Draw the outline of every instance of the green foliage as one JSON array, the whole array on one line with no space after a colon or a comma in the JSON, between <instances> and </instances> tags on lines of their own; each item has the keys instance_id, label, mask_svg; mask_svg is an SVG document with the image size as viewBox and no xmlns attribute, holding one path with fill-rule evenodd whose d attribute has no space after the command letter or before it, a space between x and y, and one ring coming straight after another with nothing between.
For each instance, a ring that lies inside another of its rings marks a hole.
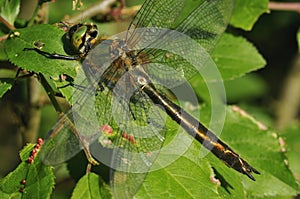
<instances>
[{"instance_id":1,"label":"green foliage","mask_svg":"<svg viewBox=\"0 0 300 199\"><path fill-rule=\"evenodd\" d=\"M133 184L138 182L129 181L129 186L138 187L135 197L140 198L256 198L280 198L293 197L299 193L299 188L293 175L295 173L299 175L298 163L300 162L297 151L299 126L292 128L279 135L272 128L265 125L237 106L228 106L226 108L226 120L220 136L226 143L259 171L262 175L255 175L256 181L250 181L247 177L229 168L190 137L171 120L166 124L169 129L166 138L165 146L170 142L176 143L172 149L159 154L154 164L158 169L145 174L133 174L142 179L142 184ZM76 61L50 59L29 48L37 48L50 53L55 53L72 56L73 52L66 40L65 32L54 25L44 24L12 30L4 44L4 49L9 61L16 66L44 77L47 85L55 93L59 93L71 102L73 87L60 88L69 83L61 77L75 78L82 65ZM212 53L212 57L225 84L229 101L244 101L255 98L266 92L265 86L261 79L248 74L266 66L266 62L255 46L244 38L225 33ZM29 164L28 159L36 145L29 144L20 152L21 162L16 169L0 180L0 198L50 198L54 184L54 175L51 167L44 164L37 152L33 162ZM102 166L92 167L92 171L81 177L75 186L71 198L112 198L114 190L108 185L107 175L97 171ZM268 11L267 6L268 1L256 0L237 0L230 24L244 30L251 30L260 15ZM185 109L197 116L198 110L201 114L201 121L207 126L218 126L218 121L211 121L210 95L206 87L206 83L199 75L190 80L196 94L204 101L199 109L190 109L194 106L186 102ZM0 0L1 16L5 16L9 23L14 24L19 4L18 0L8 6L8 1ZM12 83L0 80L0 98L11 89ZM285 153L285 147L280 142L282 136L286 137L287 148L296 148ZM186 149L182 154L175 154L174 150ZM76 162L77 166L84 163ZM166 162L172 162L162 167ZM298 31L298 42L300 37ZM185 9L190 9L188 5Z\"/></svg>"},{"instance_id":2,"label":"green foliage","mask_svg":"<svg viewBox=\"0 0 300 199\"><path fill-rule=\"evenodd\" d=\"M65 54L63 39L65 32L58 28L52 25L46 24L41 25L36 25L36 26L18 29L10 33L10 38L6 40L5 45L5 50L10 61L14 64L26 70L44 74L52 76L58 76L62 74L66 74L74 77L76 73L75 74L76 65L79 63L63 60L58 60L50 59L46 57L42 56L33 50L23 50L29 48L42 48L44 51L54 53ZM34 62L31 60L35 60Z\"/></svg>"},{"instance_id":3,"label":"green foliage","mask_svg":"<svg viewBox=\"0 0 300 199\"><path fill-rule=\"evenodd\" d=\"M20 0L1 0L0 3L0 16L4 18L5 20L11 24L15 24L14 23L16 19L18 14L19 14L20 6Z\"/></svg>"},{"instance_id":4,"label":"green foliage","mask_svg":"<svg viewBox=\"0 0 300 199\"><path fill-rule=\"evenodd\" d=\"M171 198L172 196L176 196L176 198L221 198L217 190L217 185L208 180L213 173L211 166L206 159L202 159L199 161L193 162L195 161L194 157L191 161L188 157L182 156L174 162L166 167L156 171L150 172L147 176L141 188L137 194L135 198ZM192 149L188 150L198 150L198 148L191 146ZM194 175L189 175L192 173Z\"/></svg>"},{"instance_id":5,"label":"green foliage","mask_svg":"<svg viewBox=\"0 0 300 199\"><path fill-rule=\"evenodd\" d=\"M268 0L236 0L232 18L230 23L234 26L246 30L251 30L253 26L260 16L261 15L268 12Z\"/></svg>"},{"instance_id":6,"label":"green foliage","mask_svg":"<svg viewBox=\"0 0 300 199\"><path fill-rule=\"evenodd\" d=\"M224 33L221 38L219 42L216 47L212 53L212 57L217 66L221 76L222 76L222 80L232 80L240 77L252 71L254 71L264 67L266 63L262 56L258 52L254 46L242 37L236 37L232 35ZM191 81L191 83L197 95L204 99L206 102L210 102L210 94L206 87L206 83L200 75L196 75Z\"/></svg>"},{"instance_id":7,"label":"green foliage","mask_svg":"<svg viewBox=\"0 0 300 199\"><path fill-rule=\"evenodd\" d=\"M136 196L138 198L169 198L175 195L180 198L245 198L246 196L257 197L288 196L293 196L297 194L298 186L290 170L284 163L287 157L280 147L278 135L271 129L269 129L237 106L229 106L226 112L227 118L222 133L220 137L224 140L248 161L254 164L252 165L261 172L261 176L257 176L257 182L250 181L247 177L236 172L234 172L211 154L207 156L203 156L207 150L202 148L199 153L201 146L195 141L182 156L177 156L178 159L171 164L158 170L150 172L147 176L141 189ZM201 119L206 125L210 120L210 106L203 106L201 110ZM160 164L169 159L177 159L170 150L170 154L160 154L155 164ZM181 149L186 143L179 141L175 148ZM182 132L180 139L183 140L190 139ZM213 181L214 175L219 181ZM253 143L253 139L260 141Z\"/></svg>"},{"instance_id":8,"label":"green foliage","mask_svg":"<svg viewBox=\"0 0 300 199\"><path fill-rule=\"evenodd\" d=\"M267 86L261 77L252 73L248 74L245 75L245 76L231 80L225 81L224 84L226 91L226 95L228 103L229 102L248 101L259 98L259 97L263 95L263 93L267 92ZM244 88L247 87L247 89Z\"/></svg>"},{"instance_id":9,"label":"green foliage","mask_svg":"<svg viewBox=\"0 0 300 199\"><path fill-rule=\"evenodd\" d=\"M99 175L92 173L88 173L79 180L74 190L71 198L73 199L90 198L97 198L102 199L111 198L112 196L109 188L104 182Z\"/></svg>"},{"instance_id":10,"label":"green foliage","mask_svg":"<svg viewBox=\"0 0 300 199\"><path fill-rule=\"evenodd\" d=\"M259 69L265 66L266 62L263 57L259 53L255 47L244 38L240 37L236 37L229 34L223 34L218 44L212 54L213 60L217 65L220 72L223 80L228 80L237 78L244 75L248 73Z\"/></svg>"},{"instance_id":11,"label":"green foliage","mask_svg":"<svg viewBox=\"0 0 300 199\"><path fill-rule=\"evenodd\" d=\"M12 85L5 82L1 82L0 80L0 99L12 86Z\"/></svg>"},{"instance_id":12,"label":"green foliage","mask_svg":"<svg viewBox=\"0 0 300 199\"><path fill-rule=\"evenodd\" d=\"M49 198L53 188L54 184L54 175L51 167L43 164L39 157L38 151L31 164L29 161L30 156L33 154L33 150L37 147L33 144L28 144L20 153L21 162L17 168L6 176L0 180L0 197L4 199L7 198Z\"/></svg>"},{"instance_id":13,"label":"green foliage","mask_svg":"<svg viewBox=\"0 0 300 199\"><path fill-rule=\"evenodd\" d=\"M248 114L243 110L236 106L232 106L227 111L227 118L221 137L225 140L227 140L230 145L237 150L237 152L244 155L246 159L253 163L261 173L261 177L257 177L257 184L246 180L245 178L240 181L247 192L248 195L259 197L272 196L276 195L281 196L291 195L290 196L296 195L298 188L298 186L290 170L284 163L287 158L279 144L279 137L273 129L268 128ZM260 141L258 142L253 142L253 139ZM219 165L213 165L217 169ZM266 164L267 161L270 164Z\"/></svg>"}]
</instances>

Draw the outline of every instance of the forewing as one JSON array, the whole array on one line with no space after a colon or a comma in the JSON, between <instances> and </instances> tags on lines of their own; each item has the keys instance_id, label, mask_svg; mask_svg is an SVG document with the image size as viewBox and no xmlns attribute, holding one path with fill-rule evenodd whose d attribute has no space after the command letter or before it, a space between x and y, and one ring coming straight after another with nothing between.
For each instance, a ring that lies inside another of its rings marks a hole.
<instances>
[{"instance_id":1,"label":"forewing","mask_svg":"<svg viewBox=\"0 0 300 199\"><path fill-rule=\"evenodd\" d=\"M197 41L207 52L210 52L215 46L221 35L225 30L230 19L233 7L234 7L234 0L206 0L197 7L181 22L180 21L179 25L174 29L185 34L189 36L193 39Z\"/></svg>"},{"instance_id":2,"label":"forewing","mask_svg":"<svg viewBox=\"0 0 300 199\"><path fill-rule=\"evenodd\" d=\"M80 83L81 88L85 88L83 91L79 89L74 88L73 100L75 101L72 108L66 114L62 114L59 120L49 132L46 140L41 152L42 159L45 164L54 165L64 162L76 155L83 147L88 147L89 144L93 142L93 141L100 132L97 123L93 117L90 113L95 111L94 107L90 106L85 106L85 104L91 104L95 96L93 90L95 89L89 84L87 79L83 79Z\"/></svg>"},{"instance_id":3,"label":"forewing","mask_svg":"<svg viewBox=\"0 0 300 199\"><path fill-rule=\"evenodd\" d=\"M134 18L131 23L128 29L126 39L129 45L134 46L139 40L147 34L147 29L140 29L146 27L153 27L157 28L162 27L167 28L171 28L174 22L180 14L184 6L185 0L146 0L139 11Z\"/></svg>"},{"instance_id":4,"label":"forewing","mask_svg":"<svg viewBox=\"0 0 300 199\"><path fill-rule=\"evenodd\" d=\"M112 168L112 186L115 197L128 198L132 198L142 183L146 175L156 158L161 148L164 141L165 127L165 116L152 102L147 95L140 91L131 80L131 74L128 72L122 76L112 90L105 85L101 85L103 89L97 94L97 110L100 126L106 126L109 130L101 134L98 141L101 146L91 148L91 152L96 159ZM107 154L104 154L105 149L110 149L109 153L112 157L107 157ZM110 119L106 115L111 115ZM124 193L121 195L118 193Z\"/></svg>"},{"instance_id":5,"label":"forewing","mask_svg":"<svg viewBox=\"0 0 300 199\"><path fill-rule=\"evenodd\" d=\"M54 165L62 163L68 160L77 154L82 148L78 139L72 130L73 127L69 126L71 125L75 126L69 122L72 118L72 111L69 111L67 114L62 116L51 130L49 133L49 137L46 140L41 150L41 157L43 162L47 165Z\"/></svg>"},{"instance_id":6,"label":"forewing","mask_svg":"<svg viewBox=\"0 0 300 199\"><path fill-rule=\"evenodd\" d=\"M165 67L160 69L161 73L158 75L165 76L159 79L171 80L175 76L169 75L173 69L186 78L190 78L204 66L210 56L209 53L213 50L221 35L225 30L229 21L233 7L234 1L232 0L206 0L201 2L192 10L190 10L190 14L185 17L180 21L176 21L171 26L174 30L162 30L158 28L152 28L152 32L147 30L147 34L140 34L140 40L137 44L140 46L147 47L142 51L149 55L151 62L160 63L163 65L167 65L171 68ZM198 47L192 47L196 45L192 43L186 37L198 44ZM152 73L150 68L146 72ZM151 43L146 46L145 42ZM155 39L151 38L149 36L156 37Z\"/></svg>"}]
</instances>

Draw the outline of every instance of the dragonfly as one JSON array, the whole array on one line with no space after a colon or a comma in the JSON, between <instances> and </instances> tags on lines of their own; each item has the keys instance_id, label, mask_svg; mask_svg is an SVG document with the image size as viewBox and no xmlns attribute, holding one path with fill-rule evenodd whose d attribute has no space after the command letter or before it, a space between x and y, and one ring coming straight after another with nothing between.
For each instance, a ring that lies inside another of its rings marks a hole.
<instances>
[{"instance_id":1,"label":"dragonfly","mask_svg":"<svg viewBox=\"0 0 300 199\"><path fill-rule=\"evenodd\" d=\"M73 97L73 106L67 113L63 115L49 133L49 137L45 144L41 153L46 163L51 164L62 162L70 158L83 148L91 164L104 163L121 173L126 173L125 177L115 176L115 186L123 183L123 187L129 181L137 178L137 173L146 173L153 164L165 140L165 135L168 131L165 122L167 116L181 127L186 132L228 166L254 180L252 173L261 174L257 170L197 119L178 105L167 93L166 82L177 85L182 83L186 78L190 78L197 72L197 68L193 68L191 62L195 61L199 67L203 67L209 58L209 54L226 28L233 8L233 0L207 0L199 1L194 8L183 14L187 0L146 0L132 21L127 31L114 37L100 36L96 24L76 24L68 28L67 36L77 53L76 55L64 55L46 52L39 48L28 49L52 59L77 60L82 62L84 76L74 81L74 85L79 85L81 89L75 89Z\"/></svg>"}]
</instances>

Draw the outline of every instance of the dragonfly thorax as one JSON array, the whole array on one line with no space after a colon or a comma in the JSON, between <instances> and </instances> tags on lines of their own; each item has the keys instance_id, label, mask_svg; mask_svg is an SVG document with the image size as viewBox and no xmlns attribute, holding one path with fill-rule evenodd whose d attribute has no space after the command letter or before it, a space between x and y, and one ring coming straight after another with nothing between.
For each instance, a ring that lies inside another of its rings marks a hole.
<instances>
[{"instance_id":1,"label":"dragonfly thorax","mask_svg":"<svg viewBox=\"0 0 300 199\"><path fill-rule=\"evenodd\" d=\"M136 51L137 50L131 50L126 43L126 41L122 39L114 39L116 40L112 40L112 45L110 46L110 50L111 58L113 59L112 66L115 67L119 68L125 71L129 71L135 68L137 65L141 65L149 62L149 60L145 53Z\"/></svg>"},{"instance_id":2,"label":"dragonfly thorax","mask_svg":"<svg viewBox=\"0 0 300 199\"><path fill-rule=\"evenodd\" d=\"M142 65L149 62L148 56L143 52L130 49L126 42L126 40L122 39L110 39L102 40L101 41L102 37L93 47L84 57L83 68L87 76L91 77L97 81L103 81L100 83L107 86L108 88L113 89L114 87L121 78L129 75L130 71L134 70L138 65Z\"/></svg>"}]
</instances>

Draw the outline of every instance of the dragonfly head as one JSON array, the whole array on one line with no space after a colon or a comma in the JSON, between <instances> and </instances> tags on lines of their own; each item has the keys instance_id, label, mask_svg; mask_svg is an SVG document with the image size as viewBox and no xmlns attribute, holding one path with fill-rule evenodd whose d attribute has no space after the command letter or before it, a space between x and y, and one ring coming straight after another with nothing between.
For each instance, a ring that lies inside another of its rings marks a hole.
<instances>
[{"instance_id":1,"label":"dragonfly head","mask_svg":"<svg viewBox=\"0 0 300 199\"><path fill-rule=\"evenodd\" d=\"M67 33L67 37L70 41L75 50L83 57L85 57L89 51L91 49L98 39L98 29L96 25L91 23L87 24L78 24L74 25L69 28Z\"/></svg>"}]
</instances>

